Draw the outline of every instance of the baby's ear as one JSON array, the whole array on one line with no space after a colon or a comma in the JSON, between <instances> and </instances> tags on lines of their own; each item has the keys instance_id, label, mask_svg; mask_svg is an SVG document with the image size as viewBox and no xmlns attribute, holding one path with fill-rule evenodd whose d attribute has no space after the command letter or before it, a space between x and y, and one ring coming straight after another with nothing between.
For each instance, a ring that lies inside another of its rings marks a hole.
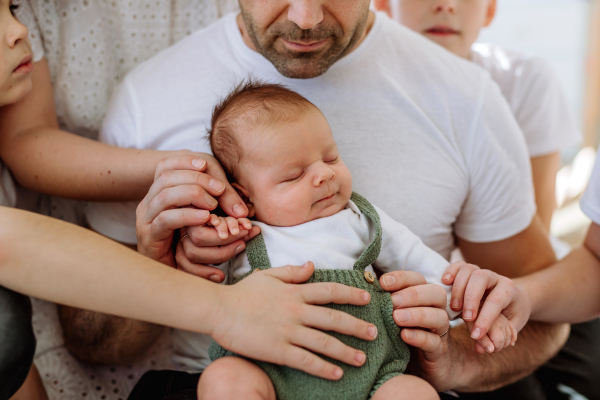
<instances>
[{"instance_id":1,"label":"baby's ear","mask_svg":"<svg viewBox=\"0 0 600 400\"><path fill-rule=\"evenodd\" d=\"M254 217L255 213L254 206L252 202L250 201L249 196L249 192L241 185L237 182L230 183L242 199L246 205L248 209L248 218Z\"/></svg>"}]
</instances>

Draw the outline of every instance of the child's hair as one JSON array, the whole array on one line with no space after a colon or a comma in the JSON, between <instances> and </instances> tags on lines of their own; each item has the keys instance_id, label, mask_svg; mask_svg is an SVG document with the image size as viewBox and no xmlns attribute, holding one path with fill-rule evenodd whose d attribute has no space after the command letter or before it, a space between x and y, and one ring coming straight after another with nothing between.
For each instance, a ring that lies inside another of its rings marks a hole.
<instances>
[{"instance_id":1,"label":"child's hair","mask_svg":"<svg viewBox=\"0 0 600 400\"><path fill-rule=\"evenodd\" d=\"M251 78L247 78L236 86L234 90L216 105L213 111L210 129L207 130L209 141L214 155L223 167L230 180L236 181L240 178L237 168L243 155L237 136L259 126L268 126L275 123L295 121L308 110L316 107L304 97L282 85L262 82Z\"/></svg>"}]
</instances>

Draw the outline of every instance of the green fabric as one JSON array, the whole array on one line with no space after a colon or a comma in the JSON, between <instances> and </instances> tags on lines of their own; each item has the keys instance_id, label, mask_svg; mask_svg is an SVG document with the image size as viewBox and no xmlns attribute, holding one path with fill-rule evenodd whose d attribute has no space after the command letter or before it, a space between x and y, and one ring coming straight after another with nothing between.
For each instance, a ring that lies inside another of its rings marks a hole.
<instances>
[{"instance_id":1,"label":"green fabric","mask_svg":"<svg viewBox=\"0 0 600 400\"><path fill-rule=\"evenodd\" d=\"M365 268L375 262L381 249L382 235L380 219L374 207L360 195L353 193L351 199L363 214L369 218L375 227L375 237L356 262L353 270L316 270L308 282L335 282L367 290L371 295L371 302L365 306L327 304L326 307L342 311L374 324L378 329L378 338L371 342L333 332L326 332L350 346L365 351L368 361L361 367L353 367L321 355L325 359L341 367L344 371L344 377L338 381L330 381L312 376L298 370L283 366L252 360L266 372L273 383L279 400L332 399L368 399L386 380L403 373L409 360L409 349L400 337L400 329L395 323L392 316L393 307L390 294L382 289L377 280L369 284L364 277ZM271 268L262 234L247 243L246 251L252 270ZM238 356L213 341L209 349L209 354L212 360L227 356ZM250 272L237 280L243 279Z\"/></svg>"}]
</instances>

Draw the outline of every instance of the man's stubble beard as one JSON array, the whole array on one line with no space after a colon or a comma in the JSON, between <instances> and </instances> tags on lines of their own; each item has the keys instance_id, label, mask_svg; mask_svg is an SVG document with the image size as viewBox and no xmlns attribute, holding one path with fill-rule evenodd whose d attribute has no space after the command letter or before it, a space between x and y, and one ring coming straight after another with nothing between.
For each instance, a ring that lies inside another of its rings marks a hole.
<instances>
[{"instance_id":1,"label":"man's stubble beard","mask_svg":"<svg viewBox=\"0 0 600 400\"><path fill-rule=\"evenodd\" d=\"M263 37L259 37L252 16L244 8L240 1L241 13L248 35L258 52L268 59L284 77L299 79L309 79L322 75L337 61L353 50L356 45L360 40L366 28L369 12L368 5L360 16L353 28L352 35L349 40L344 37L342 28L338 25L319 25L315 28L308 30L302 30L295 23L288 21L274 24L268 27ZM275 47L276 39L281 38L289 41L306 40L318 41L328 39L334 41L322 51L301 53L279 52Z\"/></svg>"}]
</instances>

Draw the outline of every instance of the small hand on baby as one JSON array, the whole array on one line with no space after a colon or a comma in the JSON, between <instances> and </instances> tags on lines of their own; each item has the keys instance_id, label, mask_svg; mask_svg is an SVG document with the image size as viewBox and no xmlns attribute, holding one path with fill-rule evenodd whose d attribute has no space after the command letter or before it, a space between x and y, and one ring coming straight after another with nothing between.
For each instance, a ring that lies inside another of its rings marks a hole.
<instances>
[{"instance_id":1,"label":"small hand on baby","mask_svg":"<svg viewBox=\"0 0 600 400\"><path fill-rule=\"evenodd\" d=\"M252 224L249 219L245 218L221 217L211 213L209 220L206 225L211 226L215 228L219 237L222 239L226 239L229 237L229 233L234 236L238 235L240 232L240 225L244 230L249 231L252 229Z\"/></svg>"},{"instance_id":2,"label":"small hand on baby","mask_svg":"<svg viewBox=\"0 0 600 400\"><path fill-rule=\"evenodd\" d=\"M471 337L477 341L475 345L476 351L481 354L486 352L493 353L515 344L518 332L523 328L529 318L531 311L531 305L528 298L513 281L490 270L483 270L474 265L459 261L449 266L442 280L444 284L453 284L450 305L454 311L462 311L462 317L471 333Z\"/></svg>"}]
</instances>

